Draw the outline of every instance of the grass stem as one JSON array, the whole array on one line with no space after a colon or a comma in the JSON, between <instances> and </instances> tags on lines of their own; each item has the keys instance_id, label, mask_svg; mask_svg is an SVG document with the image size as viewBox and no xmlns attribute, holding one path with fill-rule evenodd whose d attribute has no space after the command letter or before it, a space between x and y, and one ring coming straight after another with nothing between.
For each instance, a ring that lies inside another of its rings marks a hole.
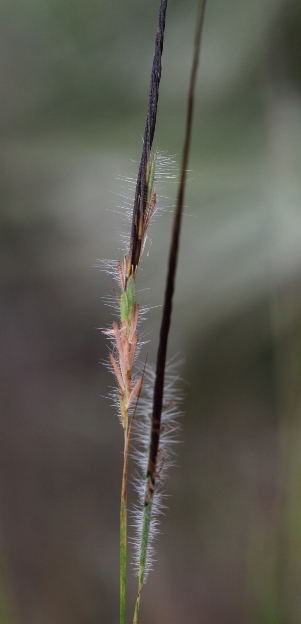
<instances>
[{"instance_id":1,"label":"grass stem","mask_svg":"<svg viewBox=\"0 0 301 624\"><path fill-rule=\"evenodd\" d=\"M120 513L120 624L126 624L126 578L127 556L127 480L128 458L128 448L127 433L125 433L124 458L122 479Z\"/></svg>"}]
</instances>

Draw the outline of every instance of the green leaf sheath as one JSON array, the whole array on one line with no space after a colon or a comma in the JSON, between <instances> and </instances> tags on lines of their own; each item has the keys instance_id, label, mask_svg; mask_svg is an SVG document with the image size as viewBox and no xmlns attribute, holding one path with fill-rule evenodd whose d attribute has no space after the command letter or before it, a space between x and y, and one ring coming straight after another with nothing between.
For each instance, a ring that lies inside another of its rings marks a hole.
<instances>
[{"instance_id":1,"label":"green leaf sheath","mask_svg":"<svg viewBox=\"0 0 301 624\"><path fill-rule=\"evenodd\" d=\"M126 292L122 292L120 302L120 311L121 321L124 322L128 323L129 313L128 299L127 294Z\"/></svg>"},{"instance_id":2,"label":"green leaf sheath","mask_svg":"<svg viewBox=\"0 0 301 624\"><path fill-rule=\"evenodd\" d=\"M150 164L149 175L148 183L147 198L147 206L148 206L150 201L154 182L155 168L157 152L156 152L153 157Z\"/></svg>"},{"instance_id":3,"label":"green leaf sheath","mask_svg":"<svg viewBox=\"0 0 301 624\"><path fill-rule=\"evenodd\" d=\"M135 301L135 285L134 280L132 276L130 276L127 283L126 292L128 308L128 315L130 321L132 315L134 311Z\"/></svg>"}]
</instances>

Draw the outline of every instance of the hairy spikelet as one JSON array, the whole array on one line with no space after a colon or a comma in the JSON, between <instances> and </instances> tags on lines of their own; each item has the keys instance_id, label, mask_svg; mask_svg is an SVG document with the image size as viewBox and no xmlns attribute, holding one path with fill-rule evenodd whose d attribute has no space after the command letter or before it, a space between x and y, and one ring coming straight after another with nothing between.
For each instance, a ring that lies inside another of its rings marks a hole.
<instances>
[{"instance_id":1,"label":"hairy spikelet","mask_svg":"<svg viewBox=\"0 0 301 624\"><path fill-rule=\"evenodd\" d=\"M117 179L120 185L120 191L116 194L118 198L115 202L115 211L120 215L121 219L119 229L119 235L121 243L121 249L122 253L127 253L130 245L130 227L132 220L133 207L136 185L136 180L137 176L133 177L125 176L119 176ZM168 155L167 152L161 152L157 150L150 158L155 158L155 179L156 201L153 212L151 217L152 221L157 214L163 212L171 207L168 199L164 193L166 186L166 182L170 183L178 180L178 167L175 156ZM139 164L133 161L136 169Z\"/></svg>"},{"instance_id":2,"label":"hairy spikelet","mask_svg":"<svg viewBox=\"0 0 301 624\"><path fill-rule=\"evenodd\" d=\"M157 467L157 476L152 507L146 562L144 574L144 584L147 578L148 573L152 568L155 553L153 543L159 531L159 517L165 507L164 500L166 495L163 489L169 468L174 465L175 457L175 445L178 441L179 425L179 419L181 413L180 407L183 397L179 392L177 371L181 362L172 359L167 365L165 378L164 401L162 415L162 421ZM134 487L138 495L138 501L132 513L134 536L132 540L134 548L134 559L133 563L135 572L138 576L139 572L142 527L145 496L145 484L148 460L151 426L153 393L155 377L154 368L149 365L145 367L145 378L142 395L139 401L133 431L133 447L132 455L136 462L138 469L133 481Z\"/></svg>"}]
</instances>

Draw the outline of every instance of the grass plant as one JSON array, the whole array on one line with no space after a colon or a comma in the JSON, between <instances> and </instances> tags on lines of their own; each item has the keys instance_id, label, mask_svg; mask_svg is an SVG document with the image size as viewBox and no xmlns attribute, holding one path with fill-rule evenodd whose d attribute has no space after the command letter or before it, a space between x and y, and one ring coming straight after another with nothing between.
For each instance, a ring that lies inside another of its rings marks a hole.
<instances>
[{"instance_id":1,"label":"grass plant","mask_svg":"<svg viewBox=\"0 0 301 624\"><path fill-rule=\"evenodd\" d=\"M128 526L127 517L127 497L129 456L133 430L136 424L136 441L140 442L140 450L133 451L142 470L142 478L136 482L140 505L136 509L136 557L138 580L138 590L134 609L133 624L138 624L141 593L151 562L151 543L157 529L161 495L160 487L173 452L168 452L167 442L174 442L177 425L178 405L174 390L173 364L167 365L166 358L176 272L184 195L192 126L194 95L205 4L204 0L199 1L194 51L189 91L186 129L177 199L168 264L168 269L156 367L155 372L145 363L142 369L135 365L140 346L138 327L142 312L137 302L135 285L139 263L146 239L148 226L156 210L156 194L157 166L167 159L157 152L151 152L156 124L167 0L160 0L159 15L150 85L148 105L142 152L135 189L129 241L122 261L108 261L105 268L116 277L119 291L114 293L119 319L105 333L111 340L112 346L109 357L109 368L113 372L117 384L114 396L124 434L124 456L121 491L120 518L120 624L126 624L126 593Z\"/></svg>"}]
</instances>

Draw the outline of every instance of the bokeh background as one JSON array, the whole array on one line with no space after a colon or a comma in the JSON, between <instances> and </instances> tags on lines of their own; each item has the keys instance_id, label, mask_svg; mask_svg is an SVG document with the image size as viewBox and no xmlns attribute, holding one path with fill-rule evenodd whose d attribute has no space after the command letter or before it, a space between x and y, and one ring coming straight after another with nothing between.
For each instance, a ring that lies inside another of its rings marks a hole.
<instances>
[{"instance_id":1,"label":"bokeh background","mask_svg":"<svg viewBox=\"0 0 301 624\"><path fill-rule=\"evenodd\" d=\"M0 7L0 173L1 332L0 507L2 552L1 561L1 624L118 624L118 533L123 434L106 394L113 381L101 362L107 357L107 342L99 329L110 323L110 311L100 298L110 293L111 280L94 266L96 258L120 258L120 215L115 209L123 192L118 176L135 176L141 151L158 8L158 0L2 0ZM157 544L157 563L144 590L140 620L145 624L299 624L301 620L301 433L300 374L301 340L301 6L299 0L207 0L184 222L169 354L186 360L179 368L186 399L177 463L167 484L168 507ZM181 155L196 6L196 1L169 0L162 77L155 146L172 154ZM150 256L144 258L138 281L141 301L152 306L144 327L150 363L155 359L172 216L170 211L177 185L165 183L166 210L151 226ZM136 590L136 578L129 576L129 622Z\"/></svg>"}]
</instances>

